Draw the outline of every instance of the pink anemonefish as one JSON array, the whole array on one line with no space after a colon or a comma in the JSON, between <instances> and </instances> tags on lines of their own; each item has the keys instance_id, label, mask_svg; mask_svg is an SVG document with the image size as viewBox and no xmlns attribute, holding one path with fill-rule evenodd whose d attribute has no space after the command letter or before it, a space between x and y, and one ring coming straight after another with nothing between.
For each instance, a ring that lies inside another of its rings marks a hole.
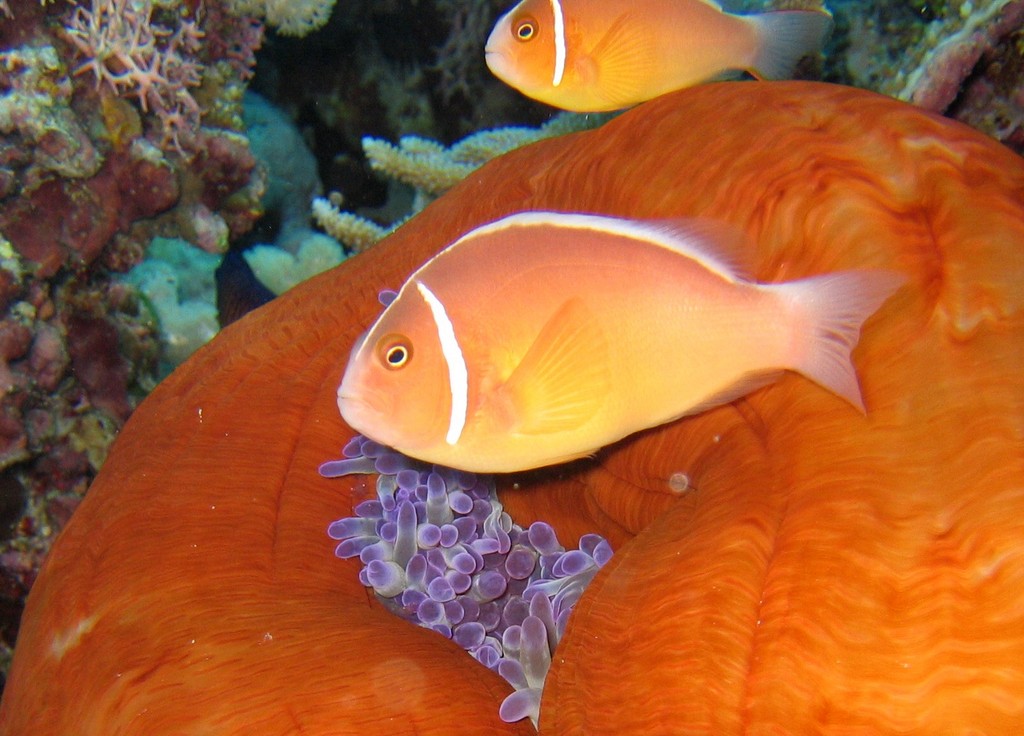
<instances>
[{"instance_id":1,"label":"pink anemonefish","mask_svg":"<svg viewBox=\"0 0 1024 736\"><path fill-rule=\"evenodd\" d=\"M338 391L338 406L347 424L368 437L424 461L477 472L505 472L523 470L579 458L633 433L732 400L773 380L784 369L797 371L863 411L861 395L850 356L864 322L905 280L889 271L845 271L773 285L745 280L721 251L727 239L712 243L707 223L679 221L637 221L594 215L536 211L512 215L469 231L413 273L368 332L355 345Z\"/></svg>"},{"instance_id":2,"label":"pink anemonefish","mask_svg":"<svg viewBox=\"0 0 1024 736\"><path fill-rule=\"evenodd\" d=\"M529 97L563 109L581 112L598 112L624 108L678 89L704 82L731 70L746 70L761 79L787 79L802 56L820 51L832 25L831 15L824 11L779 11L743 16L726 13L712 0L523 0L497 21L485 46L487 67L500 79Z\"/></svg>"}]
</instances>

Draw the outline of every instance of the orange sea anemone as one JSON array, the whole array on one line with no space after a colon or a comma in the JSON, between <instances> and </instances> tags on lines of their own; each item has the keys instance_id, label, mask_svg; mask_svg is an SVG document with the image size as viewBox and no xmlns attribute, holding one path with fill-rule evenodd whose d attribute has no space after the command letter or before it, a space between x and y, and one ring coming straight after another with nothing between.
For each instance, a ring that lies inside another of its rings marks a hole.
<instances>
[{"instance_id":1,"label":"orange sea anemone","mask_svg":"<svg viewBox=\"0 0 1024 736\"><path fill-rule=\"evenodd\" d=\"M551 734L774 733L1014 733L1024 729L1024 166L1006 149L963 126L870 93L811 83L729 83L695 88L647 103L593 132L543 142L493 161L374 249L297 288L229 328L163 383L130 419L94 486L57 542L29 598L0 716L3 736L246 734L531 733L530 723L502 724L496 710L510 688L449 641L392 617L356 581L358 562L335 559L324 528L366 493L366 479L321 479L316 468L352 436L338 415L333 396L352 343L378 312L376 296L461 233L484 221L529 208L590 211L634 217L699 216L729 220L751 236L755 276L767 282L856 267L889 268L906 273L910 282L867 323L854 355L868 411L866 416L796 374L724 407L628 439L588 461L506 480L502 499L520 525L545 518L567 543L590 530L609 536L618 551L580 600L546 681L539 730Z\"/></svg>"}]
</instances>

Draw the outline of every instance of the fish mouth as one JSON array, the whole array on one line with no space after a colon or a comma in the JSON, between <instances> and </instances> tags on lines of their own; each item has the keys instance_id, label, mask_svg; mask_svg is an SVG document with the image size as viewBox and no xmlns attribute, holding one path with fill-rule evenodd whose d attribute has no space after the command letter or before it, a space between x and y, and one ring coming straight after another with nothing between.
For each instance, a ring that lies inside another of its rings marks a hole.
<instances>
[{"instance_id":1,"label":"fish mouth","mask_svg":"<svg viewBox=\"0 0 1024 736\"><path fill-rule=\"evenodd\" d=\"M391 402L386 395L368 395L364 392L356 395L339 390L337 394L337 404L343 419L353 428L362 431L364 425L370 423L373 417L388 416L393 414Z\"/></svg>"},{"instance_id":2,"label":"fish mouth","mask_svg":"<svg viewBox=\"0 0 1024 736\"><path fill-rule=\"evenodd\" d=\"M485 62L490 71L497 77L502 80L506 79L508 72L508 64L506 59L501 52L485 48Z\"/></svg>"},{"instance_id":3,"label":"fish mouth","mask_svg":"<svg viewBox=\"0 0 1024 736\"><path fill-rule=\"evenodd\" d=\"M341 418L352 430L365 437L386 446L393 447L398 443L400 439L391 423L387 418L393 416L391 412L381 411L380 407L375 401L360 397L339 393L338 402Z\"/></svg>"},{"instance_id":4,"label":"fish mouth","mask_svg":"<svg viewBox=\"0 0 1024 736\"><path fill-rule=\"evenodd\" d=\"M360 395L356 395L339 391L337 395L337 402L344 415L346 409L365 410L374 408L372 403L366 400L366 398Z\"/></svg>"},{"instance_id":5,"label":"fish mouth","mask_svg":"<svg viewBox=\"0 0 1024 736\"><path fill-rule=\"evenodd\" d=\"M352 429L365 435L366 419L368 415L372 414L372 409L366 402L359 398L348 394L339 393L337 399L338 407L342 418Z\"/></svg>"}]
</instances>

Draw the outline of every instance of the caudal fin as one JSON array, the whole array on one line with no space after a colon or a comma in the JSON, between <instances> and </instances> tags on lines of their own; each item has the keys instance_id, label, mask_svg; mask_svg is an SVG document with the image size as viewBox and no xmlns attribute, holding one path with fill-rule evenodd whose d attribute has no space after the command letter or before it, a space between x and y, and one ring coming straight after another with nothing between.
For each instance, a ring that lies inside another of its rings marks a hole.
<instances>
[{"instance_id":1,"label":"caudal fin","mask_svg":"<svg viewBox=\"0 0 1024 736\"><path fill-rule=\"evenodd\" d=\"M820 52L832 28L832 16L825 11L793 11L770 12L746 18L756 27L759 39L758 50L749 70L757 78L773 80L790 78L797 63L803 56Z\"/></svg>"},{"instance_id":2,"label":"caudal fin","mask_svg":"<svg viewBox=\"0 0 1024 736\"><path fill-rule=\"evenodd\" d=\"M907 279L900 274L888 271L848 271L823 275L771 286L793 305L797 331L792 368L865 412L864 405L854 367L851 361L851 352L858 342L862 325Z\"/></svg>"}]
</instances>

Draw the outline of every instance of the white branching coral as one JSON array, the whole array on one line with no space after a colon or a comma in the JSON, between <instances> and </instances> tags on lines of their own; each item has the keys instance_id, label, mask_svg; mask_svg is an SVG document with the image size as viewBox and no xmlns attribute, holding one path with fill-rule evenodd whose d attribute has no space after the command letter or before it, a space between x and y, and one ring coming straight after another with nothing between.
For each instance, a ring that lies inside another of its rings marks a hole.
<instances>
[{"instance_id":1,"label":"white branching coral","mask_svg":"<svg viewBox=\"0 0 1024 736\"><path fill-rule=\"evenodd\" d=\"M459 161L452 156L451 150L434 141L417 136L403 136L396 145L382 139L366 137L362 140L363 149L372 168L428 194L437 195L447 190L474 170L480 163Z\"/></svg>"},{"instance_id":2,"label":"white branching coral","mask_svg":"<svg viewBox=\"0 0 1024 736\"><path fill-rule=\"evenodd\" d=\"M412 216L434 198L446 191L489 160L516 148L545 138L595 127L609 119L611 115L585 115L562 113L538 128L514 126L482 131L471 135L448 147L432 140L416 136L403 136L396 145L382 139L366 137L362 141L365 154L372 168L383 173L392 179L412 187L414 191ZM315 198L312 207L313 218L320 227L352 251L362 251L391 232L407 218L385 228L366 218L340 209L336 203L327 198Z\"/></svg>"},{"instance_id":3,"label":"white branching coral","mask_svg":"<svg viewBox=\"0 0 1024 736\"><path fill-rule=\"evenodd\" d=\"M327 198L317 197L312 201L312 216L317 225L333 238L353 252L361 252L380 240L396 227L383 227L366 218L348 212L344 212L333 202Z\"/></svg>"},{"instance_id":4,"label":"white branching coral","mask_svg":"<svg viewBox=\"0 0 1024 736\"><path fill-rule=\"evenodd\" d=\"M329 18L336 0L227 0L228 9L236 15L253 16L264 19L267 24L276 28L280 34L295 36L303 36L323 26Z\"/></svg>"},{"instance_id":5,"label":"white branching coral","mask_svg":"<svg viewBox=\"0 0 1024 736\"><path fill-rule=\"evenodd\" d=\"M583 115L563 113L538 128L514 126L481 131L464 138L448 148L434 141L416 136L403 136L396 145L381 139L367 137L362 140L364 152L372 168L413 187L425 195L436 196L447 190L485 162L509 151L536 141L565 133L596 127L609 116Z\"/></svg>"}]
</instances>

